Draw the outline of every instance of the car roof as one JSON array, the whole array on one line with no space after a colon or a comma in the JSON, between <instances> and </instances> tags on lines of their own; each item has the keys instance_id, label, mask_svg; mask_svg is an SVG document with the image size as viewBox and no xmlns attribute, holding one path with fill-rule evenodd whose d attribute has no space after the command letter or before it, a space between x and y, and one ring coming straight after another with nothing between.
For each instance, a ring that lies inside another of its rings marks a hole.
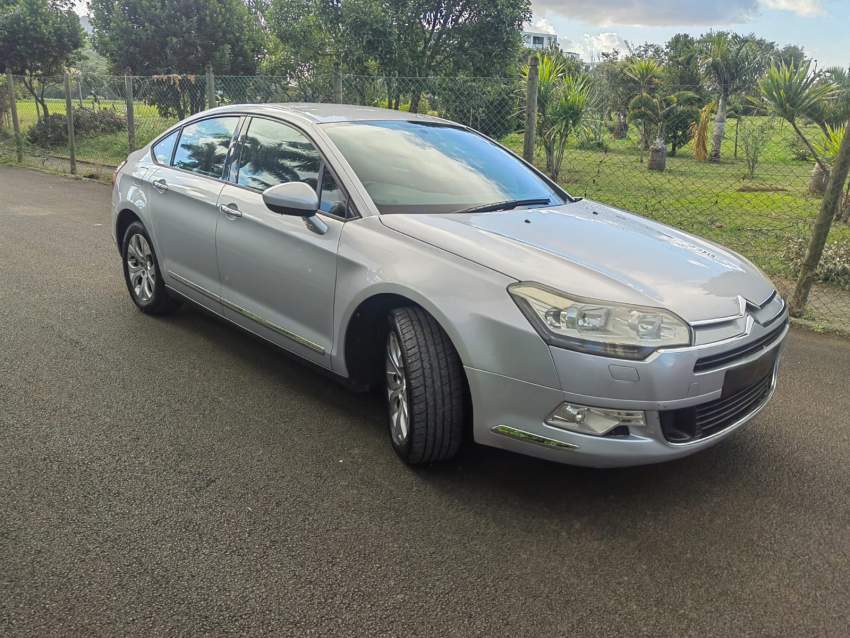
<instances>
[{"instance_id":1,"label":"car roof","mask_svg":"<svg viewBox=\"0 0 850 638\"><path fill-rule=\"evenodd\" d=\"M305 119L317 124L326 123L362 121L378 121L395 120L428 122L449 124L449 121L437 117L389 109L357 105L346 105L326 103L272 103L268 104L243 104L221 107L213 110L220 113L235 111L243 112L250 111L258 114L277 115L285 114L292 115Z\"/></svg>"}]
</instances>

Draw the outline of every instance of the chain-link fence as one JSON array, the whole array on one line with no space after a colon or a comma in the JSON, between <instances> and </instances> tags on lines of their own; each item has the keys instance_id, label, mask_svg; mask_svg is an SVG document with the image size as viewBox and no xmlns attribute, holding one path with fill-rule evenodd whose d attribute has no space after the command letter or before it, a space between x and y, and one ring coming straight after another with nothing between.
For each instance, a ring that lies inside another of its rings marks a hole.
<instances>
[{"instance_id":1,"label":"chain-link fence","mask_svg":"<svg viewBox=\"0 0 850 638\"><path fill-rule=\"evenodd\" d=\"M719 162L701 158L700 148L711 151L715 116L693 109L680 112L682 121L669 120L662 156L643 122L611 111L603 94L590 99L566 140L557 178L569 192L642 214L733 248L763 268L789 297L821 202L825 182L810 151L785 121L750 112L730 113L722 139ZM215 103L334 102L418 111L459 122L481 131L521 154L523 150L526 84L522 78L391 78L368 76L307 77L299 82L280 77L223 77L202 73L192 76L123 77L82 74L68 77L52 77L33 82L24 77L13 78L16 110L25 161L66 162L71 153L66 115L69 104L74 116L74 156L80 173L98 172L91 167L119 164L131 148L140 148L172 124ZM804 317L815 325L850 332L850 198L846 190L842 219L834 223ZM8 76L0 80L0 152L11 158L15 151ZM558 144L541 144L539 134L535 162L551 174ZM804 130L813 140L824 140L824 133L813 124Z\"/></svg>"}]
</instances>

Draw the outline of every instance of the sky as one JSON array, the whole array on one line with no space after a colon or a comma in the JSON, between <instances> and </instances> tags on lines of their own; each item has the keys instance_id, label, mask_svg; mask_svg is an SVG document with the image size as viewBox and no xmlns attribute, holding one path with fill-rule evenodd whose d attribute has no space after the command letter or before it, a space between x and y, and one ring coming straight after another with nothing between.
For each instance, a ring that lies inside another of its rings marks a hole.
<instances>
[{"instance_id":1,"label":"sky","mask_svg":"<svg viewBox=\"0 0 850 638\"><path fill-rule=\"evenodd\" d=\"M850 66L850 0L532 0L534 15L531 30L557 34L563 49L579 53L587 60L600 53L616 48L624 52L626 40L633 45L651 42L662 44L677 32L685 32L696 36L710 30L730 30L742 33L752 33L781 45L796 44L803 47L808 55L818 61L818 67Z\"/></svg>"}]
</instances>

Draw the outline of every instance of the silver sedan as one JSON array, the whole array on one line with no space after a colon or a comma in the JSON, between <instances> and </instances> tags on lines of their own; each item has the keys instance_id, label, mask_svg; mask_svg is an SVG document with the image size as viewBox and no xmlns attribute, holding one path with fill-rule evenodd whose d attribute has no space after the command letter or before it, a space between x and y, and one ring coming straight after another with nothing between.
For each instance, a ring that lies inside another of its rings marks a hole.
<instances>
[{"instance_id":1,"label":"silver sedan","mask_svg":"<svg viewBox=\"0 0 850 638\"><path fill-rule=\"evenodd\" d=\"M362 389L380 387L387 401L389 441L401 458L412 465L448 459L457 453L468 431L476 442L565 463L602 467L652 463L682 457L717 443L747 423L771 399L788 322L786 306L769 280L748 260L722 247L624 211L573 196L504 147L466 127L433 117L365 107L319 104L232 105L191 116L127 158L114 175L113 229L131 299L145 313L163 315L187 300Z\"/></svg>"}]
</instances>

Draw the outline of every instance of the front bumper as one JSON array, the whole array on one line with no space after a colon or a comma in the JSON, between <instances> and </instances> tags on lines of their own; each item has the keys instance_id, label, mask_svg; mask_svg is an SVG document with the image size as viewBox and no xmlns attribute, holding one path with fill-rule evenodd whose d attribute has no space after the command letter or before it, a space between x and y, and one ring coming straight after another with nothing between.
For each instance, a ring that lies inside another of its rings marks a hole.
<instances>
[{"instance_id":1,"label":"front bumper","mask_svg":"<svg viewBox=\"0 0 850 638\"><path fill-rule=\"evenodd\" d=\"M697 361L764 337L770 330L757 326L744 338L700 346L658 352L639 362L617 360L555 348L551 349L553 360L561 380L561 388L551 388L467 367L466 371L473 402L475 440L479 443L568 464L597 467L615 467L656 463L687 456L713 445L745 426L767 403L775 390L780 356L788 330L787 317L782 317L784 327L778 337L759 350L703 372L693 371ZM689 442L667 441L661 424L661 413L705 404L721 398L727 372L746 366L766 356L776 356L768 393L738 418L717 432ZM582 434L549 425L543 421L563 401L604 408L646 411L646 426L629 429L628 436L595 436Z\"/></svg>"}]
</instances>

